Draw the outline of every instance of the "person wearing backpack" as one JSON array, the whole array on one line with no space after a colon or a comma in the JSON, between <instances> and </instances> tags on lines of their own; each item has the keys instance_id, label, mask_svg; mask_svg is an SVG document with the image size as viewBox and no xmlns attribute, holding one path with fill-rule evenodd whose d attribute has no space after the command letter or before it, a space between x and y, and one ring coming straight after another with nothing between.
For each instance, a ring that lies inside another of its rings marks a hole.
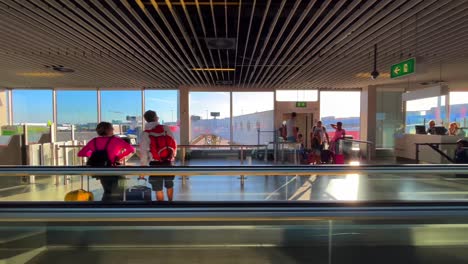
<instances>
[{"instance_id":1,"label":"person wearing backpack","mask_svg":"<svg viewBox=\"0 0 468 264\"><path fill-rule=\"evenodd\" d=\"M112 124L107 122L101 122L97 125L96 130L98 137L93 138L90 142L79 151L77 155L80 157L88 157L87 165L93 167L113 167L119 165L124 158L136 150L128 143L122 139L114 136L114 130ZM123 186L120 184L121 176L106 176L102 177L98 177L102 185L104 191L102 201L114 201L123 200Z\"/></svg>"},{"instance_id":2,"label":"person wearing backpack","mask_svg":"<svg viewBox=\"0 0 468 264\"><path fill-rule=\"evenodd\" d=\"M144 118L146 122L144 131L142 133L140 139L140 157L142 166L152 166L156 167L173 166L176 154L177 144L169 127L165 125L160 125L156 111L149 110L144 113ZM173 189L175 176L166 176L149 176L149 182L156 193L156 199L159 201L164 201L163 184L166 189L167 197L169 201L173 201L173 195L174 191Z\"/></svg>"}]
</instances>

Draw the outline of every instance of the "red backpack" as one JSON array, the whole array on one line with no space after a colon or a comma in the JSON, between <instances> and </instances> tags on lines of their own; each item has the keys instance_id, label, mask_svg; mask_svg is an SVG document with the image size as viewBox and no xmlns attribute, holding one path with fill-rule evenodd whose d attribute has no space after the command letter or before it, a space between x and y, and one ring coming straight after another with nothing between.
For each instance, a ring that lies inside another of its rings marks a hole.
<instances>
[{"instance_id":1,"label":"red backpack","mask_svg":"<svg viewBox=\"0 0 468 264\"><path fill-rule=\"evenodd\" d=\"M163 125L158 125L150 130L145 130L146 133L148 133L150 140L150 151L154 160L157 161L172 161L176 153L177 145L173 137L167 134L165 130Z\"/></svg>"}]
</instances>

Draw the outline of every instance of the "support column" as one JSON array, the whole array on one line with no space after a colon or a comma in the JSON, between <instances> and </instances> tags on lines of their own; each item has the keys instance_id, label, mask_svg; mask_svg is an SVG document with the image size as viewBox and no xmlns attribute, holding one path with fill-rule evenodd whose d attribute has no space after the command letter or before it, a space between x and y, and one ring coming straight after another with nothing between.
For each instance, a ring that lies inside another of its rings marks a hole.
<instances>
[{"instance_id":1,"label":"support column","mask_svg":"<svg viewBox=\"0 0 468 264\"><path fill-rule=\"evenodd\" d=\"M186 87L183 87L179 88L179 104L180 110L179 108L180 122L180 140L179 144L188 145L190 142L190 126L189 105L189 89Z\"/></svg>"},{"instance_id":2,"label":"support column","mask_svg":"<svg viewBox=\"0 0 468 264\"><path fill-rule=\"evenodd\" d=\"M370 146L370 152L371 158L375 158L376 127L376 103L377 99L376 94L376 90L377 90L375 86L369 86L363 88L361 92L361 105L360 128L361 140L366 140L375 143Z\"/></svg>"}]
</instances>

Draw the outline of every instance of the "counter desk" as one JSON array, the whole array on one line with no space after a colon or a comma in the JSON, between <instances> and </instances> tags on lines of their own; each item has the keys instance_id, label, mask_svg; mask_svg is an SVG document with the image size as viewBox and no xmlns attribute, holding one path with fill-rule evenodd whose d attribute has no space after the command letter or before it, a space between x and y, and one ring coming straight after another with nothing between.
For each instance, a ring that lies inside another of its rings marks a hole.
<instances>
[{"instance_id":1,"label":"counter desk","mask_svg":"<svg viewBox=\"0 0 468 264\"><path fill-rule=\"evenodd\" d=\"M447 155L452 158L454 157L454 152L456 148L455 144L443 145L449 143L456 143L459 139L463 139L464 137L457 136L439 135L410 134L409 134L402 134L395 137L395 144L394 151L395 157L416 160L416 143L429 143L440 144L439 149ZM419 148L419 161L423 163L444 164L451 163L447 159L432 149L430 146L420 145Z\"/></svg>"}]
</instances>

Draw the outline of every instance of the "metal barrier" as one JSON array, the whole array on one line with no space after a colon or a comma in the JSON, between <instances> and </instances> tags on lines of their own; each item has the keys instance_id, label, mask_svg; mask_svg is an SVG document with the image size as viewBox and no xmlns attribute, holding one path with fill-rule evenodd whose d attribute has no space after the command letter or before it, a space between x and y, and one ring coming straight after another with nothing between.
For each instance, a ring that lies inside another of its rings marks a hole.
<instances>
[{"instance_id":1,"label":"metal barrier","mask_svg":"<svg viewBox=\"0 0 468 264\"><path fill-rule=\"evenodd\" d=\"M428 146L440 155L447 159L449 161L453 163L455 163L455 161L445 153L440 150L440 146L443 145L457 145L457 143L415 143L416 148L415 149L415 155L416 163L418 163L420 162L419 155L420 150L420 146Z\"/></svg>"},{"instance_id":2,"label":"metal barrier","mask_svg":"<svg viewBox=\"0 0 468 264\"><path fill-rule=\"evenodd\" d=\"M337 139L339 140L339 144L338 142L340 148L344 149L344 148L343 144L347 142L351 143L365 144L366 146L366 158L367 162L370 162L371 158L371 148L370 146L374 144L373 142L369 141L360 140L348 139ZM363 156L360 156L360 160L362 157ZM360 148L359 149L360 151Z\"/></svg>"}]
</instances>

